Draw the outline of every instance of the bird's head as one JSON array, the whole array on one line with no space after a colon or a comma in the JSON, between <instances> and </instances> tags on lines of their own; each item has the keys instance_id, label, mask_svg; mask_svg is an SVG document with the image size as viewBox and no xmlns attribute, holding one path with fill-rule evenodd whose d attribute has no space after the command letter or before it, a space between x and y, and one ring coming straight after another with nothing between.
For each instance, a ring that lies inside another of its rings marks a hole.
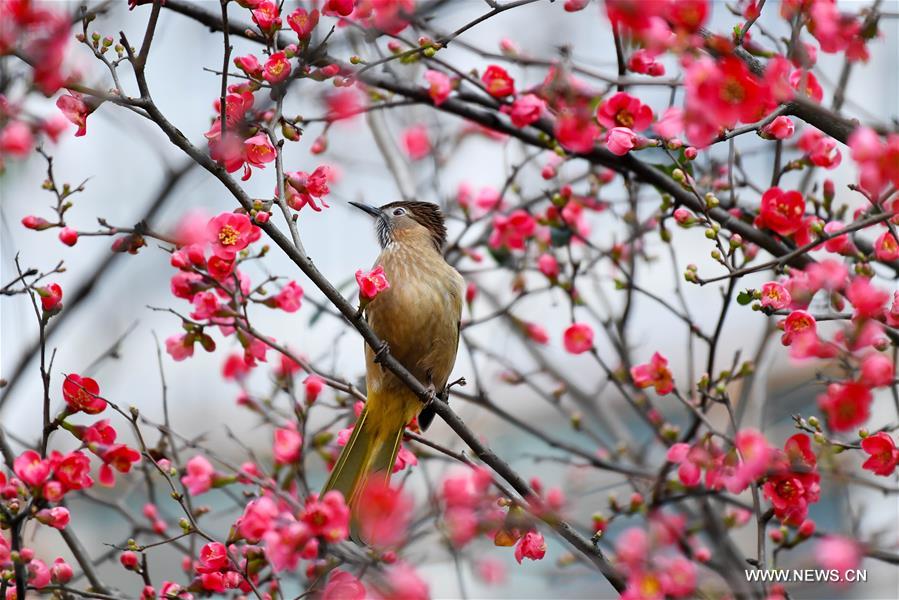
<instances>
[{"instance_id":1,"label":"bird's head","mask_svg":"<svg viewBox=\"0 0 899 600\"><path fill-rule=\"evenodd\" d=\"M415 244L416 243L432 244L439 253L446 241L447 235L444 215L436 204L417 201L398 201L386 204L378 208L361 203L349 202L354 206L374 217L379 241L382 248L386 247L392 242Z\"/></svg>"}]
</instances>

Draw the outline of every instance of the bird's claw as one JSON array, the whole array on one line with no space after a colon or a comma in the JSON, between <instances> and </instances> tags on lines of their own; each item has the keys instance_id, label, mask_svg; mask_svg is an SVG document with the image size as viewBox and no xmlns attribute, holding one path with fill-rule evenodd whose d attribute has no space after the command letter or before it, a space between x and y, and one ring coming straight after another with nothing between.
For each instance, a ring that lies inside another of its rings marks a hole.
<instances>
[{"instance_id":1,"label":"bird's claw","mask_svg":"<svg viewBox=\"0 0 899 600\"><path fill-rule=\"evenodd\" d=\"M389 344L385 341L383 341L374 354L373 360L375 363L379 363L383 361L384 357L389 353Z\"/></svg>"},{"instance_id":2,"label":"bird's claw","mask_svg":"<svg viewBox=\"0 0 899 600\"><path fill-rule=\"evenodd\" d=\"M430 406L439 399L439 395L436 388L433 384L429 384L426 390L426 398L424 408L426 408Z\"/></svg>"}]
</instances>

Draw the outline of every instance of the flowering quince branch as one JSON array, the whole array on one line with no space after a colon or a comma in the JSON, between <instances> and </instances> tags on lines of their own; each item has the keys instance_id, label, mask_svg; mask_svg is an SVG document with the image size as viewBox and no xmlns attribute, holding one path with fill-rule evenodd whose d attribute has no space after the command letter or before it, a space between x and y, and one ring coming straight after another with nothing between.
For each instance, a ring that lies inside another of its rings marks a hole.
<instances>
[{"instance_id":1,"label":"flowering quince branch","mask_svg":"<svg viewBox=\"0 0 899 600\"><path fill-rule=\"evenodd\" d=\"M425 598L432 592L413 567L417 539L439 539L453 560L463 596L468 544L485 536L519 564L551 557L563 568L580 562L601 572L603 592L628 599L720 595L784 599L792 588L751 580L744 572L803 561L846 572L865 558L899 564L871 529L840 522L822 532L815 521L836 484L894 494L897 463L896 426L882 417L881 398L890 392L899 411L895 366L899 334L899 294L890 293L898 270L899 133L842 116L852 67L870 60L877 43L879 2L852 14L830 2L742 2L727 9L739 20L728 36L704 29L714 5L704 0L647 3L630 0L488 1L463 24L444 29L442 5L404 0L299 2L291 10L272 0L220 0L220 14L180 0L130 0L130 9L151 3L139 48L92 30L97 11L82 11L79 41L109 74L113 88L84 84L63 60L74 20L30 3L8 3L14 30L0 26L0 58L15 65L13 99L0 95L0 163L24 160L35 147L47 161L52 220L30 215L21 223L37 235L54 228L68 248L112 235L115 253L138 254L150 239L161 241L174 272L170 291L192 309L159 308L180 320L183 330L165 339L166 353L177 362L231 343L221 375L240 389L237 403L271 433L270 461L240 432L225 431L247 461L221 457L204 431L179 432L170 416L162 353L157 342L164 420L116 403L117 392L92 370L63 367L56 385L47 336L72 309L72 293L53 280L65 270L22 269L1 291L4 299L29 301L38 323L43 429L34 447L0 429L0 596L19 600L29 591L115 598L93 564L116 563L140 578L140 600L231 594L283 598L295 578L306 594L330 598ZM476 392L446 388L440 398L412 374L365 320L365 306L405 288L383 265L354 265L358 305L316 267L299 228L325 222L341 170L326 163L291 172L293 147L324 158L361 113L403 198L441 197L452 235L445 257L467 276L460 363ZM68 212L86 186L57 185L48 148L68 122L84 137L93 114L115 105L143 116L226 189L239 208L213 216L184 217L174 233L144 222L122 229L99 217L97 231L67 225ZM306 301L364 340L378 363L427 404L475 456L421 435L427 421L412 421L397 448L394 484L366 480L356 502L335 491L316 495L317 456L330 468L355 429L336 425L360 416L366 397L330 356L309 358L260 326L256 311L298 312ZM157 68L156 30L175 12L222 34L223 64L218 77L206 148L188 140L151 95L148 75ZM505 11L562 16L593 8L608 22L617 71L609 75L580 65L562 27L558 59L536 58L507 38L493 52L466 39ZM793 409L795 433L767 428L768 361L781 357L816 370L809 401ZM461 185L453 201L441 173L463 151L463 143L502 146L507 161L501 189ZM114 509L131 527L126 540L107 540L110 552L91 558L74 533L82 502ZM485 411L536 446L508 461L492 451L491 429L474 431L447 402L451 396ZM642 297L684 332L685 352L645 343ZM44 527L59 530L82 574L60 557L50 566L24 543ZM90 490L119 479L147 493L141 518ZM164 546L183 555L187 582L153 581L151 551ZM817 53L844 55L831 108L824 108ZM525 474L526 465L550 461L571 471L571 495ZM268 273L266 236L314 286ZM326 87L323 117L286 116L297 98ZM731 339L736 315L765 329L757 345ZM31 96L58 94L59 119L37 117ZM511 343L527 360L481 338L490 326L514 333ZM627 489L597 511L586 483ZM204 494L218 493L240 517L231 522L201 503ZM241 181L273 175L272 197L254 199ZM667 244L676 285L667 292L655 254ZM709 253L683 266L674 241L689 240ZM531 418L525 407L561 416L569 436ZM858 183L839 190L823 172L849 166ZM257 391L254 371L277 354L267 390ZM686 295L720 282L720 296L698 306ZM486 559L476 570L483 583L498 583L503 571ZM140 96L125 95L121 65L130 64ZM420 474L432 503L415 503L409 491ZM773 152L770 179L751 158L759 149ZM460 465L436 481L430 463L448 459ZM756 530L753 549L732 533L752 522ZM135 447L121 441L112 419L129 424ZM540 532L553 532L573 554L561 554ZM517 390L515 409L505 406L504 386ZM179 531L169 532L168 509L177 510ZM242 43L257 50L231 58ZM63 454L62 438L78 443Z\"/></svg>"}]
</instances>

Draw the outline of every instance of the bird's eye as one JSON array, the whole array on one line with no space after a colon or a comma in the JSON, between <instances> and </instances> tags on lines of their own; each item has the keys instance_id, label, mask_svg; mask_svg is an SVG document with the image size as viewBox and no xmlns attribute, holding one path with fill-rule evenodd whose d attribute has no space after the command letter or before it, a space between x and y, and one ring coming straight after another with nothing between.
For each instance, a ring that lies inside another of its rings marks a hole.
<instances>
[{"instance_id":1,"label":"bird's eye","mask_svg":"<svg viewBox=\"0 0 899 600\"><path fill-rule=\"evenodd\" d=\"M394 217L395 216L401 216L407 213L406 212L403 208L396 208L393 212Z\"/></svg>"}]
</instances>

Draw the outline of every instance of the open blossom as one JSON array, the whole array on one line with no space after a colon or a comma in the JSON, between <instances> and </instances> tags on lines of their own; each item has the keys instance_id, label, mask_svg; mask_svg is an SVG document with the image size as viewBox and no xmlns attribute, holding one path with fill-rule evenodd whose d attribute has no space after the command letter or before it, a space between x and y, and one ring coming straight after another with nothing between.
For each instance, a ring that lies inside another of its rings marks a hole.
<instances>
[{"instance_id":1,"label":"open blossom","mask_svg":"<svg viewBox=\"0 0 899 600\"><path fill-rule=\"evenodd\" d=\"M763 307L773 310L780 310L788 307L792 300L789 292L782 284L775 282L768 282L763 284L760 291L761 297L760 302Z\"/></svg>"},{"instance_id":2,"label":"open blossom","mask_svg":"<svg viewBox=\"0 0 899 600\"><path fill-rule=\"evenodd\" d=\"M27 485L33 487L37 487L44 483L50 475L51 469L50 463L46 460L42 460L40 455L33 450L26 450L14 460L13 466L13 470L18 478Z\"/></svg>"},{"instance_id":3,"label":"open blossom","mask_svg":"<svg viewBox=\"0 0 899 600\"><path fill-rule=\"evenodd\" d=\"M784 333L781 340L784 345L790 345L795 340L802 337L810 335L816 335L816 319L809 313L802 310L793 311L782 321Z\"/></svg>"},{"instance_id":4,"label":"open blossom","mask_svg":"<svg viewBox=\"0 0 899 600\"><path fill-rule=\"evenodd\" d=\"M841 162L842 156L835 140L829 136L814 128L807 128L800 137L797 144L799 148L805 152L810 162L815 165L829 169L835 169Z\"/></svg>"},{"instance_id":5,"label":"open blossom","mask_svg":"<svg viewBox=\"0 0 899 600\"><path fill-rule=\"evenodd\" d=\"M899 258L899 244L894 236L890 231L886 231L877 238L875 242L875 255L878 260L887 261L893 261Z\"/></svg>"},{"instance_id":6,"label":"open blossom","mask_svg":"<svg viewBox=\"0 0 899 600\"><path fill-rule=\"evenodd\" d=\"M892 360L885 355L877 352L872 352L864 357L861 362L860 371L860 381L864 384L871 387L881 387L890 385L894 378L894 368Z\"/></svg>"},{"instance_id":7,"label":"open blossom","mask_svg":"<svg viewBox=\"0 0 899 600\"><path fill-rule=\"evenodd\" d=\"M182 476L181 481L188 489L192 495L197 495L209 491L212 487L215 474L215 470L209 461L201 455L197 455L189 460L186 465L186 475Z\"/></svg>"},{"instance_id":8,"label":"open blossom","mask_svg":"<svg viewBox=\"0 0 899 600\"><path fill-rule=\"evenodd\" d=\"M869 458L862 464L862 468L868 470L877 475L886 476L891 476L899 461L899 452L892 437L887 432L879 432L864 438L861 442L861 447L862 451L868 454Z\"/></svg>"},{"instance_id":9,"label":"open blossom","mask_svg":"<svg viewBox=\"0 0 899 600\"><path fill-rule=\"evenodd\" d=\"M523 209L516 209L508 215L496 214L493 218L493 228L488 242L491 248L503 248L523 250L527 239L534 235L536 228L536 220Z\"/></svg>"},{"instance_id":10,"label":"open blossom","mask_svg":"<svg viewBox=\"0 0 899 600\"><path fill-rule=\"evenodd\" d=\"M291 70L291 66L284 52L277 52L272 54L266 62L263 69L263 76L266 81L273 84L283 82L290 74Z\"/></svg>"},{"instance_id":11,"label":"open blossom","mask_svg":"<svg viewBox=\"0 0 899 600\"><path fill-rule=\"evenodd\" d=\"M272 298L274 305L288 313L293 313L299 310L304 293L303 289L296 281L290 281Z\"/></svg>"},{"instance_id":12,"label":"open blossom","mask_svg":"<svg viewBox=\"0 0 899 600\"><path fill-rule=\"evenodd\" d=\"M63 383L63 396L71 412L77 412L82 411L88 414L97 414L104 411L106 407L106 401L99 397L99 387L96 381L90 378L83 378L79 375L75 374L68 374Z\"/></svg>"},{"instance_id":13,"label":"open blossom","mask_svg":"<svg viewBox=\"0 0 899 600\"><path fill-rule=\"evenodd\" d=\"M840 383L833 383L828 385L826 393L818 397L819 408L826 413L828 426L835 431L849 431L862 425L869 419L872 396L870 389L861 383L850 381Z\"/></svg>"},{"instance_id":14,"label":"open blossom","mask_svg":"<svg viewBox=\"0 0 899 600\"><path fill-rule=\"evenodd\" d=\"M652 124L653 116L652 108L644 104L637 98L625 92L618 92L602 102L598 107L596 115L598 122L607 129L624 128L635 131L643 131Z\"/></svg>"},{"instance_id":15,"label":"open blossom","mask_svg":"<svg viewBox=\"0 0 899 600\"><path fill-rule=\"evenodd\" d=\"M249 217L243 213L225 212L211 219L207 225L206 232L214 255L227 261L233 261L237 254L261 236L259 228L253 225Z\"/></svg>"},{"instance_id":16,"label":"open blossom","mask_svg":"<svg viewBox=\"0 0 899 600\"><path fill-rule=\"evenodd\" d=\"M360 530L363 539L368 543L378 548L392 548L400 544L405 538L412 516L413 499L400 488L393 488L384 480L373 478L367 481L361 493L365 501L358 504L357 508Z\"/></svg>"},{"instance_id":17,"label":"open blossom","mask_svg":"<svg viewBox=\"0 0 899 600\"><path fill-rule=\"evenodd\" d=\"M330 193L329 184L334 176L331 168L326 165L320 165L311 173L299 171L286 174L287 185L285 189L288 206L298 211L308 205L316 212L321 212L322 208L330 208L323 198ZM321 202L321 206L315 202Z\"/></svg>"},{"instance_id":18,"label":"open blossom","mask_svg":"<svg viewBox=\"0 0 899 600\"><path fill-rule=\"evenodd\" d=\"M763 194L761 201L760 211L756 222L757 226L766 227L783 236L791 235L800 229L805 211L806 201L799 191L784 191L777 187L772 187Z\"/></svg>"},{"instance_id":19,"label":"open blossom","mask_svg":"<svg viewBox=\"0 0 899 600\"><path fill-rule=\"evenodd\" d=\"M269 0L265 0L258 3L252 11L252 19L259 27L263 32L271 34L278 30L281 26L280 12L276 3Z\"/></svg>"},{"instance_id":20,"label":"open blossom","mask_svg":"<svg viewBox=\"0 0 899 600\"><path fill-rule=\"evenodd\" d=\"M523 558L527 558L531 560L541 560L545 555L547 547L544 538L540 532L532 531L527 533L519 539L514 552L516 560L520 565Z\"/></svg>"},{"instance_id":21,"label":"open blossom","mask_svg":"<svg viewBox=\"0 0 899 600\"><path fill-rule=\"evenodd\" d=\"M314 494L308 497L300 518L310 529L311 535L320 536L329 542L334 543L344 540L349 534L350 511L345 502L343 496L340 492L332 490L326 493L320 498Z\"/></svg>"},{"instance_id":22,"label":"open blossom","mask_svg":"<svg viewBox=\"0 0 899 600\"><path fill-rule=\"evenodd\" d=\"M658 352L653 354L649 363L637 365L632 367L630 373L635 385L640 388L654 387L657 393L664 395L670 393L674 388L674 383L672 374L668 367L668 360Z\"/></svg>"},{"instance_id":23,"label":"open blossom","mask_svg":"<svg viewBox=\"0 0 899 600\"><path fill-rule=\"evenodd\" d=\"M482 76L482 80L489 94L495 97L503 97L515 94L514 81L503 68L496 65L489 65Z\"/></svg>"},{"instance_id":24,"label":"open blossom","mask_svg":"<svg viewBox=\"0 0 899 600\"><path fill-rule=\"evenodd\" d=\"M631 129L624 127L615 127L608 132L606 141L609 151L616 155L621 156L626 154L631 150L638 145L638 137Z\"/></svg>"},{"instance_id":25,"label":"open blossom","mask_svg":"<svg viewBox=\"0 0 899 600\"><path fill-rule=\"evenodd\" d=\"M852 157L859 169L859 181L862 187L871 193L877 194L889 183L899 187L899 134L889 134L885 143L875 131L867 127L858 127L850 136L848 140Z\"/></svg>"},{"instance_id":26,"label":"open blossom","mask_svg":"<svg viewBox=\"0 0 899 600\"><path fill-rule=\"evenodd\" d=\"M770 468L771 473L763 487L763 494L772 503L776 516L784 523L798 525L806 519L809 505L818 501L820 497L820 475L817 470L817 460L811 448L810 438L804 434L795 434L786 441L783 451L776 452Z\"/></svg>"},{"instance_id":27,"label":"open blossom","mask_svg":"<svg viewBox=\"0 0 899 600\"><path fill-rule=\"evenodd\" d=\"M844 254L851 251L853 246L850 238L848 234L841 234L827 240L824 244L824 248L829 252L840 254ZM823 229L825 234L831 235L845 229L845 224L839 221L830 221L824 225Z\"/></svg>"},{"instance_id":28,"label":"open blossom","mask_svg":"<svg viewBox=\"0 0 899 600\"><path fill-rule=\"evenodd\" d=\"M653 125L653 129L662 137L668 139L675 138L683 132L684 128L684 113L683 109L676 107L669 107Z\"/></svg>"},{"instance_id":29,"label":"open blossom","mask_svg":"<svg viewBox=\"0 0 899 600\"><path fill-rule=\"evenodd\" d=\"M594 332L591 326L585 323L574 323L565 330L563 337L563 345L568 352L574 354L580 354L588 351L593 348Z\"/></svg>"},{"instance_id":30,"label":"open blossom","mask_svg":"<svg viewBox=\"0 0 899 600\"><path fill-rule=\"evenodd\" d=\"M870 280L864 277L855 277L846 289L846 297L855 309L856 316L869 318L878 317L883 313L885 305L888 301L890 297L888 292L873 285Z\"/></svg>"},{"instance_id":31,"label":"open blossom","mask_svg":"<svg viewBox=\"0 0 899 600\"><path fill-rule=\"evenodd\" d=\"M516 99L511 105L502 105L500 110L509 116L513 125L520 128L526 127L540 119L546 109L546 102L534 94L526 94Z\"/></svg>"},{"instance_id":32,"label":"open blossom","mask_svg":"<svg viewBox=\"0 0 899 600\"><path fill-rule=\"evenodd\" d=\"M307 40L311 35L318 23L320 15L319 11L315 9L310 12L303 8L296 8L287 18L287 23L290 27L298 36L302 40Z\"/></svg>"},{"instance_id":33,"label":"open blossom","mask_svg":"<svg viewBox=\"0 0 899 600\"><path fill-rule=\"evenodd\" d=\"M262 169L265 164L273 161L276 157L276 151L266 133L259 133L244 141L244 150L247 163Z\"/></svg>"},{"instance_id":34,"label":"open blossom","mask_svg":"<svg viewBox=\"0 0 899 600\"><path fill-rule=\"evenodd\" d=\"M428 92L435 106L440 106L449 96L452 90L452 83L450 77L439 71L431 70L427 70L424 75L426 80L429 84Z\"/></svg>"},{"instance_id":35,"label":"open blossom","mask_svg":"<svg viewBox=\"0 0 899 600\"><path fill-rule=\"evenodd\" d=\"M554 133L557 140L566 150L573 152L587 152L591 150L600 134L600 128L594 121L593 116L581 107L575 107L563 106L556 118Z\"/></svg>"},{"instance_id":36,"label":"open blossom","mask_svg":"<svg viewBox=\"0 0 899 600\"><path fill-rule=\"evenodd\" d=\"M377 295L390 287L383 268L381 265L377 265L374 269L365 274L362 270L357 270L355 276L359 289L359 294L361 299L367 301L373 300Z\"/></svg>"}]
</instances>

